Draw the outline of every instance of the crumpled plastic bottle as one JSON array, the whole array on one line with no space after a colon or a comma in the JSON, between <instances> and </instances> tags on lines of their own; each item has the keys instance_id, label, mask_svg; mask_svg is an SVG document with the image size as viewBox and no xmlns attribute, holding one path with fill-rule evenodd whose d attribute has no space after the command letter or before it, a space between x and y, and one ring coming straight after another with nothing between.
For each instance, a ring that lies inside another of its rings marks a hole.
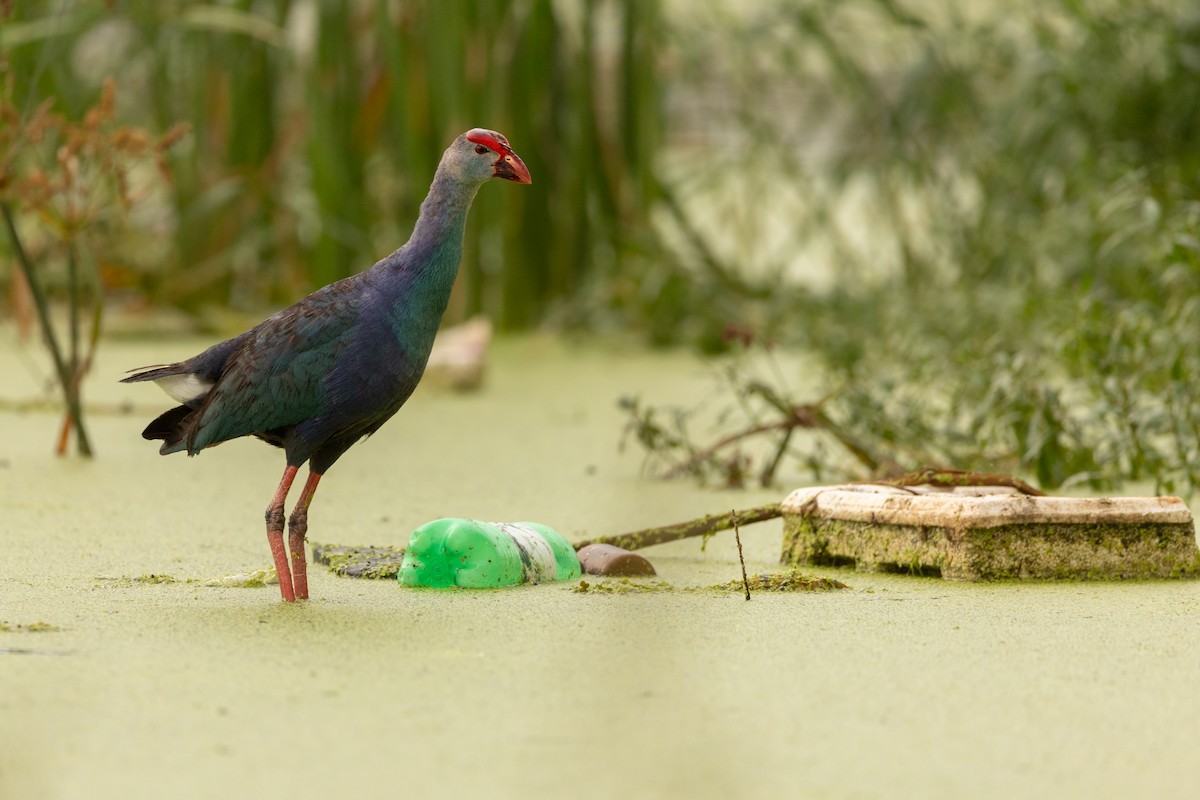
<instances>
[{"instance_id":1,"label":"crumpled plastic bottle","mask_svg":"<svg viewBox=\"0 0 1200 800\"><path fill-rule=\"evenodd\" d=\"M442 518L425 524L411 534L398 575L399 582L408 586L436 587L489 588L527 583L570 580L580 577L580 564L573 548L559 533L545 525L530 522L493 523L457 518Z\"/></svg>"}]
</instances>

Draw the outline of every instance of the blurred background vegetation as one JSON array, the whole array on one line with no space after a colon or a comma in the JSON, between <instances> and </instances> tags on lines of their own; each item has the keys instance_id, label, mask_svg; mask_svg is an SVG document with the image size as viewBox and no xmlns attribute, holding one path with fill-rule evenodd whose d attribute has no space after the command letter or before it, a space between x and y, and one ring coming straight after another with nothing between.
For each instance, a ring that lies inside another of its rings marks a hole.
<instances>
[{"instance_id":1,"label":"blurred background vegetation","mask_svg":"<svg viewBox=\"0 0 1200 800\"><path fill-rule=\"evenodd\" d=\"M626 402L634 438L669 469L729 483L744 481L750 457L764 467L783 459L819 478L867 475L928 464L1026 473L1043 485L1109 488L1128 480L1188 494L1200 480L1200 148L1200 11L1190 2L1116 0L954 4L909 0L763 0L705 3L664 0L346 0L235 0L215 3L63 1L7 4L0 37L14 108L28 115L44 98L73 120L93 109L108 76L118 85L115 120L160 135L185 122L191 132L164 152L167 180L146 175L142 201L88 229L98 292L125 305L180 309L204 325L218 325L228 309L255 315L368 265L404 241L443 147L460 130L480 124L506 133L535 176L529 192L480 193L450 320L484 312L504 328L636 332L652 344L685 344L733 356L723 362L724 432L763 428L767 443L709 450L686 410ZM824 391L817 397L794 397L778 368L754 372L778 344L803 349ZM33 215L21 222L52 294L68 291L67 259L55 257L55 236ZM53 158L29 142L6 171ZM16 274L5 257L0 281Z\"/></svg>"},{"instance_id":2,"label":"blurred background vegetation","mask_svg":"<svg viewBox=\"0 0 1200 800\"><path fill-rule=\"evenodd\" d=\"M567 297L593 269L613 270L624 249L615 243L636 239L646 220L654 155L662 141L655 47L659 37L655 3L558 4L542 0L423 2L276 0L205 3L152 0L107 3L78 1L12 5L1 37L19 108L53 96L58 110L74 118L93 104L106 75L116 78L120 119L158 132L185 121L193 134L170 151L171 180L120 236L107 241L101 269L108 286L198 314L211 306L259 312L364 268L405 241L441 153L456 134L477 124L506 132L537 177L534 190L514 199L482 194L474 213L455 316L486 312L510 329L535 325L554 301Z\"/></svg>"}]
</instances>

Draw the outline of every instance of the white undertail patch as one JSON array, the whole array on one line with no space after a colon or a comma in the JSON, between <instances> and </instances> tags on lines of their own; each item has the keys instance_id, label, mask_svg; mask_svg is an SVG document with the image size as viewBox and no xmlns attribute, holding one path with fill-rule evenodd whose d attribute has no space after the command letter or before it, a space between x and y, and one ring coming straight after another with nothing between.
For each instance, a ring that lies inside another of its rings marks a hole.
<instances>
[{"instance_id":1,"label":"white undertail patch","mask_svg":"<svg viewBox=\"0 0 1200 800\"><path fill-rule=\"evenodd\" d=\"M212 381L207 381L192 373L167 376L153 380L155 384L171 397L182 404L188 404L206 395L214 385Z\"/></svg>"}]
</instances>

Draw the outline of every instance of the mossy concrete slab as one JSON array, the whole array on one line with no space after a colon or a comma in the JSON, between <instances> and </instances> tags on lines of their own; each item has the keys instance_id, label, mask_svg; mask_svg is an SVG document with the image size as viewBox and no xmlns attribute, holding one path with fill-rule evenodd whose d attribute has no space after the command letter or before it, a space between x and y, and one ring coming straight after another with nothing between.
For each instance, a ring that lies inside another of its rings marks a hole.
<instances>
[{"instance_id":1,"label":"mossy concrete slab","mask_svg":"<svg viewBox=\"0 0 1200 800\"><path fill-rule=\"evenodd\" d=\"M904 488L870 485L799 488L784 500L783 562L810 565L853 565L864 571L906 572L960 580L1015 579L1127 579L1194 578L1200 576L1200 558L1192 516L1187 506L1177 497L1074 498L1030 496L1006 489L971 487L964 490L927 487Z\"/></svg>"}]
</instances>

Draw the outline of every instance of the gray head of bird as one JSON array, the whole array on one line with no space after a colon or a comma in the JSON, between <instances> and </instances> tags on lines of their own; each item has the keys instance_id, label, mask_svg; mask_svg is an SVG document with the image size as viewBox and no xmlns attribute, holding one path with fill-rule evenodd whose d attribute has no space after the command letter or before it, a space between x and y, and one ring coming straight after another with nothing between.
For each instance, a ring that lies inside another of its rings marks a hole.
<instances>
[{"instance_id":1,"label":"gray head of bird","mask_svg":"<svg viewBox=\"0 0 1200 800\"><path fill-rule=\"evenodd\" d=\"M481 183L493 178L500 178L524 184L531 184L530 173L521 158L513 151L506 137L495 131L481 128L474 128L456 138L446 152L443 162L457 176L467 182Z\"/></svg>"}]
</instances>

